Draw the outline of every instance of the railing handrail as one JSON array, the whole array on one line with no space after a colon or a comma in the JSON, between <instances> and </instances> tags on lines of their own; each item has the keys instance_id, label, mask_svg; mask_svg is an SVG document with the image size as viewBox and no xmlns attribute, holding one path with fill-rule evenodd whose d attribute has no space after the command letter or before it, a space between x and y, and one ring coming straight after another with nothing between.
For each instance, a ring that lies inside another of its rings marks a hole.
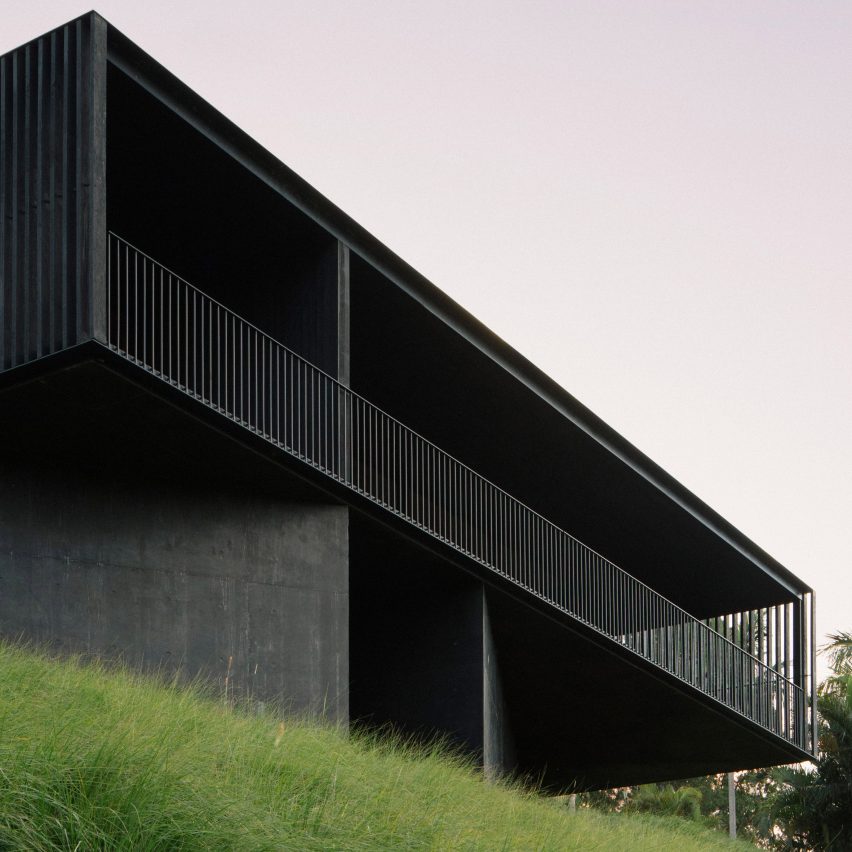
<instances>
[{"instance_id":1,"label":"railing handrail","mask_svg":"<svg viewBox=\"0 0 852 852\"><path fill-rule=\"evenodd\" d=\"M398 426L414 435L421 441L489 486L560 534L566 536L586 550L602 559L610 566L685 616L687 620L691 620L717 636L733 648L754 660L758 665L767 666L760 659L734 643L726 636L693 615L591 547L560 527L537 511L461 461L410 427L334 377L240 315L113 231L108 231L109 235L171 274L184 285L254 331L275 346L289 353L292 357L323 376L340 390L364 403ZM771 668L767 667L795 687L799 688L795 682Z\"/></svg>"},{"instance_id":2,"label":"railing handrail","mask_svg":"<svg viewBox=\"0 0 852 852\"><path fill-rule=\"evenodd\" d=\"M788 688L804 695L803 687L708 624L696 617L554 523L414 430L371 402L264 331L194 285L113 231L109 231L109 236L119 244L131 250L178 281L181 285L269 343L273 347L285 353L312 373L320 376L334 388L383 418L431 449L437 456L468 474L474 480L499 495L514 508L518 509L558 536L563 536L587 554L592 555L632 586L642 590L653 600L666 607L674 619L664 626L691 625L702 633L711 636L756 667L758 680L765 671ZM416 525L423 528L469 558L515 583L561 611L571 615L569 611L541 591L525 584L472 551L439 536L436 532L410 518L405 518ZM390 505L344 479L341 475L323 470L328 475L379 505ZM619 642L605 628L572 614L612 641ZM766 610L770 607L760 607L740 613L731 613L717 617L724 619L750 612ZM810 673L802 678L803 682L810 677Z\"/></svg>"}]
</instances>

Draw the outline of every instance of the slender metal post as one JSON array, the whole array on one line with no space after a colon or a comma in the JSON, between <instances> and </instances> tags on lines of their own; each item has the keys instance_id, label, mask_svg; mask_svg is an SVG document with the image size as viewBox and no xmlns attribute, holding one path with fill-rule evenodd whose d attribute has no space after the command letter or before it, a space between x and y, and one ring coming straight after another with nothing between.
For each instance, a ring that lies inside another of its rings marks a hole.
<instances>
[{"instance_id":1,"label":"slender metal post","mask_svg":"<svg viewBox=\"0 0 852 852\"><path fill-rule=\"evenodd\" d=\"M810 678L810 711L808 719L809 734L807 744L811 753L816 754L816 729L817 693L815 659L816 648L815 615L815 592L808 594L809 600L810 641L809 656Z\"/></svg>"},{"instance_id":2,"label":"slender metal post","mask_svg":"<svg viewBox=\"0 0 852 852\"><path fill-rule=\"evenodd\" d=\"M729 827L729 835L731 839L736 839L737 834L736 823L736 784L735 773L729 772L727 775L728 795Z\"/></svg>"}]
</instances>

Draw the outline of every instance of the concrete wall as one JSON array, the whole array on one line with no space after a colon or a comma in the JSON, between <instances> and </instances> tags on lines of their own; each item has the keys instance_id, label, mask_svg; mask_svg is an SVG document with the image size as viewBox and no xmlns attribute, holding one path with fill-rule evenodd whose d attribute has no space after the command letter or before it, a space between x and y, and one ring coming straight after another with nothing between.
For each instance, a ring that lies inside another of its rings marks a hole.
<instances>
[{"instance_id":1,"label":"concrete wall","mask_svg":"<svg viewBox=\"0 0 852 852\"><path fill-rule=\"evenodd\" d=\"M66 650L121 656L132 662L211 677L222 691L230 668L228 687L237 695L249 693L261 699L284 699L293 710L321 712L344 722L348 716L348 508L288 501L235 488L194 488L182 483L149 481L128 476L101 477L15 464L0 460L0 633L8 637L23 636Z\"/></svg>"}]
</instances>

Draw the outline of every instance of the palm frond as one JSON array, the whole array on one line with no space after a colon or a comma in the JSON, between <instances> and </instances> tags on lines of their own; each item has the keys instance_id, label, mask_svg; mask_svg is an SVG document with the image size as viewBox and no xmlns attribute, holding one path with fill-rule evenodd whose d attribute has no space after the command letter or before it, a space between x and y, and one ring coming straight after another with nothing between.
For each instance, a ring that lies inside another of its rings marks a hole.
<instances>
[{"instance_id":1,"label":"palm frond","mask_svg":"<svg viewBox=\"0 0 852 852\"><path fill-rule=\"evenodd\" d=\"M844 631L828 634L828 642L819 649L821 653L827 655L831 667L836 675L852 674L852 633Z\"/></svg>"}]
</instances>

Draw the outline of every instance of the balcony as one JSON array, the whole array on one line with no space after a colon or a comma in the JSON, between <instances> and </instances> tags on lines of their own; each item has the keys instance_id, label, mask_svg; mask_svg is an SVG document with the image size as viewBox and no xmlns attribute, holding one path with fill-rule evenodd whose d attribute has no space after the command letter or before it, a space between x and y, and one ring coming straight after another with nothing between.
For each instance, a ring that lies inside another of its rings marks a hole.
<instances>
[{"instance_id":1,"label":"balcony","mask_svg":"<svg viewBox=\"0 0 852 852\"><path fill-rule=\"evenodd\" d=\"M522 598L533 599L562 621L589 629L617 653L638 658L805 753L814 753L811 683L813 596L805 593L800 607L792 603L766 606L707 619L696 618L347 387L112 232L108 238L107 343L113 352L384 512L440 542Z\"/></svg>"}]
</instances>

